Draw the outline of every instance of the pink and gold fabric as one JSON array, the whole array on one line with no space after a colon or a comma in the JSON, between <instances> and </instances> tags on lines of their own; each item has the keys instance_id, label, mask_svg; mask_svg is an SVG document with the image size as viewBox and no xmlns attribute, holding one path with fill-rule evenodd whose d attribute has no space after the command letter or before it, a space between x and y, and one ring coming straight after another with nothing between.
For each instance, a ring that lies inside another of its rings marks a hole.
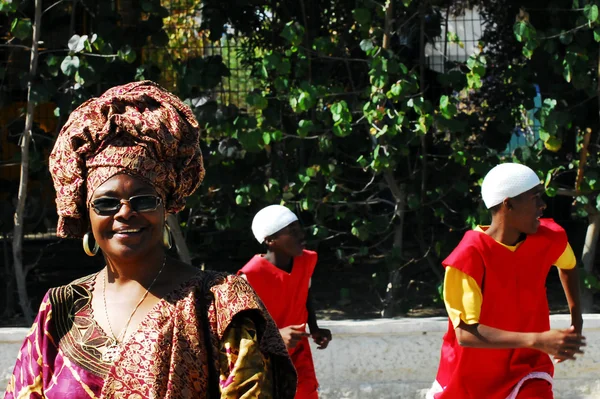
<instances>
[{"instance_id":1,"label":"pink and gold fabric","mask_svg":"<svg viewBox=\"0 0 600 399\"><path fill-rule=\"evenodd\" d=\"M66 286L51 289L43 300L37 317L21 349L4 399L80 399L211 398L246 398L250 399L293 398L296 390L296 375L277 328L250 287L243 279L212 272L201 272L198 276L162 299L148 314L138 329L126 343L114 363L103 362L101 355L108 338L92 317L91 300L95 275L85 277Z\"/></svg>"}]
</instances>

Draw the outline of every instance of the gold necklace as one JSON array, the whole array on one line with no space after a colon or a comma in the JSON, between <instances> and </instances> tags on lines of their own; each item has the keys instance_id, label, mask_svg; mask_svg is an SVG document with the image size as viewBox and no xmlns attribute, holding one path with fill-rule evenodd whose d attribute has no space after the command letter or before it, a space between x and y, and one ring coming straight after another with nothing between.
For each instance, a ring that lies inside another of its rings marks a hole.
<instances>
[{"instance_id":1,"label":"gold necklace","mask_svg":"<svg viewBox=\"0 0 600 399\"><path fill-rule=\"evenodd\" d=\"M103 278L103 297L105 314L112 338L110 338L111 342L106 348L106 350L102 355L102 360L106 362L112 363L120 353L122 344L125 337L128 326L133 316L139 307L148 295L150 290L164 269L166 262L166 255L165 257L162 266L155 278L148 287L146 291L132 311L124 327L118 337L114 334L108 314L106 302L106 283L108 279L108 273L106 268L106 278Z\"/></svg>"}]
</instances>

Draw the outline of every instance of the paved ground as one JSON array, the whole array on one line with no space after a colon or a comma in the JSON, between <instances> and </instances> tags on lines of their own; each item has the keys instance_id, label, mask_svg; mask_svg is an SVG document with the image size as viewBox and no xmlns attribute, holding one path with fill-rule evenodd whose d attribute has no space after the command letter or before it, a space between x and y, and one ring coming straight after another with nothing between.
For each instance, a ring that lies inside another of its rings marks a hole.
<instances>
[{"instance_id":1,"label":"paved ground","mask_svg":"<svg viewBox=\"0 0 600 399\"><path fill-rule=\"evenodd\" d=\"M313 349L317 375L321 384L320 399L422 399L434 378L437 368L441 338L448 324L445 318L424 318L420 319L386 319L359 321L352 320L320 322L321 326L332 330L334 338L329 347L324 351ZM584 316L584 329L588 344L586 354L576 361L557 365L555 375L555 399L600 399L600 314ZM0 393L4 390L22 340L28 329L0 329ZM553 328L566 328L570 322L568 316L556 315L551 318Z\"/></svg>"}]
</instances>

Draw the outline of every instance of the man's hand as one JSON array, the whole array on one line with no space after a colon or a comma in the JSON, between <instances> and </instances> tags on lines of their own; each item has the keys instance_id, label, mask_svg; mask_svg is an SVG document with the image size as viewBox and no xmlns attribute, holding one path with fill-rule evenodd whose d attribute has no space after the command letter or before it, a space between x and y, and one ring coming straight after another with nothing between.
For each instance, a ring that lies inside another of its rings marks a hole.
<instances>
[{"instance_id":1,"label":"man's hand","mask_svg":"<svg viewBox=\"0 0 600 399\"><path fill-rule=\"evenodd\" d=\"M573 326L575 330L574 331L578 334L582 335L583 319L580 314L578 315L572 315L571 320L571 326Z\"/></svg>"},{"instance_id":2,"label":"man's hand","mask_svg":"<svg viewBox=\"0 0 600 399\"><path fill-rule=\"evenodd\" d=\"M575 327L572 326L565 330L560 330L556 329L536 334L533 348L541 351L553 356L558 363L568 360L574 360L576 354L582 354L585 353L580 348L586 346L585 339L582 335L577 333Z\"/></svg>"},{"instance_id":3,"label":"man's hand","mask_svg":"<svg viewBox=\"0 0 600 399\"><path fill-rule=\"evenodd\" d=\"M311 331L311 335L313 339L314 342L318 345L318 349L326 349L329 343L332 339L332 335L330 329L326 329L318 328L313 331L312 329Z\"/></svg>"},{"instance_id":4,"label":"man's hand","mask_svg":"<svg viewBox=\"0 0 600 399\"><path fill-rule=\"evenodd\" d=\"M306 333L305 330L306 323L296 325L291 325L283 328L279 330L280 333L285 344L288 349L292 349L295 348L299 341L304 337L310 336L310 334Z\"/></svg>"}]
</instances>

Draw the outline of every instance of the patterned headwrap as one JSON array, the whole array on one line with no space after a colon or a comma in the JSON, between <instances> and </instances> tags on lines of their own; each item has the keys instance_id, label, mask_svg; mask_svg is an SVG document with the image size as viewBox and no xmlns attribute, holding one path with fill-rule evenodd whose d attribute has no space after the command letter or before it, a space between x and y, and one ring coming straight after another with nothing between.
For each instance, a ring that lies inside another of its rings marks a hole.
<instances>
[{"instance_id":1,"label":"patterned headwrap","mask_svg":"<svg viewBox=\"0 0 600 399\"><path fill-rule=\"evenodd\" d=\"M151 81L142 81L111 88L99 97L88 100L73 112L59 134L49 160L50 169L57 195L56 201L59 218L56 234L61 237L82 237L88 228L87 210L89 201L96 189L114 175L124 173L143 179L151 184L164 201L166 212L175 213L183 209L186 197L192 194L203 179L204 171L199 143L199 125L189 107L178 98Z\"/></svg>"}]
</instances>

